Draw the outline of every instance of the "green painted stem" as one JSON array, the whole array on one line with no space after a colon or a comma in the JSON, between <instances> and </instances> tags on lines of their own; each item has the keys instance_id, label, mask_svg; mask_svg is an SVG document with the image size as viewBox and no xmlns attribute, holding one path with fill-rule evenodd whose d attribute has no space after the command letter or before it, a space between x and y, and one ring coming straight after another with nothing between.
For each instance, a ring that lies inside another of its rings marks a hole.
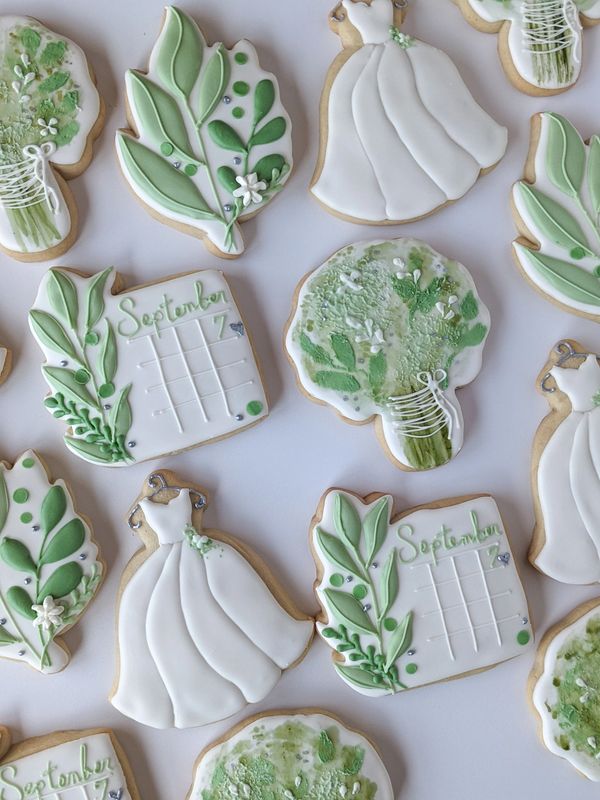
<instances>
[{"instance_id":1,"label":"green painted stem","mask_svg":"<svg viewBox=\"0 0 600 800\"><path fill-rule=\"evenodd\" d=\"M216 208L215 209L215 217L225 225L227 221L223 215L214 177L206 156L206 152L201 130L201 126L196 119L187 99L185 99L185 107L188 115L193 125L200 152L202 162L207 174Z\"/></svg>"}]
</instances>

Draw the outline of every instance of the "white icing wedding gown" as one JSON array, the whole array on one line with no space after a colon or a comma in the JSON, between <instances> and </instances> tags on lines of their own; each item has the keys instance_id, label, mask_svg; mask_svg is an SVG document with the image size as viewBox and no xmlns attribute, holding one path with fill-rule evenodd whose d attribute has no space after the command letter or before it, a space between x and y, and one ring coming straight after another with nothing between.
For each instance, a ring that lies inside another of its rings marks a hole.
<instances>
[{"instance_id":1,"label":"white icing wedding gown","mask_svg":"<svg viewBox=\"0 0 600 800\"><path fill-rule=\"evenodd\" d=\"M167 505L145 499L140 502L146 521L158 537L159 546L140 567L126 586L121 599L118 624L120 667L118 685L111 701L122 713L142 723L158 728L198 726L226 718L242 709L246 704L260 701L271 691L281 676L281 671L297 660L305 651L313 631L312 621L293 619L277 602L266 585L246 560L232 547L218 540L211 541L191 528L192 506L188 490L184 490Z\"/></svg>"},{"instance_id":2,"label":"white icing wedding gown","mask_svg":"<svg viewBox=\"0 0 600 800\"><path fill-rule=\"evenodd\" d=\"M474 100L453 63L444 52L393 29L393 3L389 0L372 0L371 5L343 0L345 13L361 35L364 45L353 53L339 70L332 85L329 98L327 143L321 173L312 188L313 194L328 207L350 217L367 221L406 220L426 215L450 200L457 200L472 187L483 169L491 167L503 157L507 143L507 131L493 120Z\"/></svg>"},{"instance_id":3,"label":"white icing wedding gown","mask_svg":"<svg viewBox=\"0 0 600 800\"><path fill-rule=\"evenodd\" d=\"M539 461L538 476L538 494L543 515L546 540L544 546L535 560L536 566L544 572L565 583L582 584L600 581L600 408L594 398L600 399L600 368L595 355L589 355L579 369L568 369L553 367L550 371L559 389L569 397L572 407L571 413L562 421L548 442Z\"/></svg>"}]
</instances>

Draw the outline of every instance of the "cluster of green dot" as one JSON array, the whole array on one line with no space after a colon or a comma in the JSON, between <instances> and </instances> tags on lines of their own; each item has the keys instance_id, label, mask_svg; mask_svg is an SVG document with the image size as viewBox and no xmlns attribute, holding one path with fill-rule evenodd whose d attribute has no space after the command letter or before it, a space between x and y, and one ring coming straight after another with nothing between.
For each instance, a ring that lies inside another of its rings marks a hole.
<instances>
[{"instance_id":1,"label":"cluster of green dot","mask_svg":"<svg viewBox=\"0 0 600 800\"><path fill-rule=\"evenodd\" d=\"M20 487L16 489L13 493L12 497L15 503L20 504L26 503L29 499L30 495L28 489ZM20 516L20 521L25 524L28 524L32 521L33 517L30 512L23 512ZM22 462L22 466L28 469L33 467L35 463L33 458L25 458Z\"/></svg>"}]
</instances>

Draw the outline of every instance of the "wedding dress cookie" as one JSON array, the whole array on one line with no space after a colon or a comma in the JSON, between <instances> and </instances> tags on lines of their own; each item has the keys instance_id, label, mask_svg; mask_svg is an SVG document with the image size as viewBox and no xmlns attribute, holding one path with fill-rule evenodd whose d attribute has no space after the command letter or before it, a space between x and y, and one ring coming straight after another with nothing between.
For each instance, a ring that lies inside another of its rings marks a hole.
<instances>
[{"instance_id":1,"label":"wedding dress cookie","mask_svg":"<svg viewBox=\"0 0 600 800\"><path fill-rule=\"evenodd\" d=\"M586 145L577 131L567 119L555 113L545 112L532 117L531 147L525 168L525 179L514 185L512 196L514 214L521 237L514 242L514 255L518 265L528 281L550 300L567 310L595 320L600 319L600 136L594 135Z\"/></svg>"},{"instance_id":2,"label":"wedding dress cookie","mask_svg":"<svg viewBox=\"0 0 600 800\"><path fill-rule=\"evenodd\" d=\"M57 673L69 663L70 655L61 638L79 619L96 594L103 576L104 568L88 523L76 510L69 489L62 480L50 481L46 468L34 451L24 453L12 467L0 461L0 657L24 663L45 674Z\"/></svg>"},{"instance_id":3,"label":"wedding dress cookie","mask_svg":"<svg viewBox=\"0 0 600 800\"><path fill-rule=\"evenodd\" d=\"M223 274L215 270L191 272L123 291L120 280L111 267L91 277L69 269L53 268L43 278L30 318L30 326L46 358L42 371L52 393L44 401L50 413L71 427L64 438L67 448L85 460L107 466L122 466L214 441L249 427L268 415L267 402L249 336Z\"/></svg>"},{"instance_id":4,"label":"wedding dress cookie","mask_svg":"<svg viewBox=\"0 0 600 800\"><path fill-rule=\"evenodd\" d=\"M600 23L600 0L490 0L456 0L467 21L477 29L485 32L498 34L498 49L503 68L513 85L521 91L534 96L553 95L569 89L578 79L582 67L583 27Z\"/></svg>"},{"instance_id":5,"label":"wedding dress cookie","mask_svg":"<svg viewBox=\"0 0 600 800\"><path fill-rule=\"evenodd\" d=\"M543 742L552 753L570 762L579 772L592 781L600 781L600 732L598 724L600 689L598 662L600 650L600 600L594 599L576 608L564 619L547 632L542 641L530 676L529 685L533 706L539 718L539 729Z\"/></svg>"},{"instance_id":6,"label":"wedding dress cookie","mask_svg":"<svg viewBox=\"0 0 600 800\"><path fill-rule=\"evenodd\" d=\"M0 725L0 797L10 800L49 798L63 800L77 797L93 800L140 800L131 769L124 752L112 731L103 728L89 730L58 732L25 740L12 746L10 732L6 727Z\"/></svg>"},{"instance_id":7,"label":"wedding dress cookie","mask_svg":"<svg viewBox=\"0 0 600 800\"><path fill-rule=\"evenodd\" d=\"M449 202L459 199L472 187L482 172L491 169L505 154L508 132L487 115L475 102L453 63L445 53L412 37L400 30L402 15L392 0L341 0L330 18L330 26L340 36L344 50L330 67L321 102L321 134L319 158L311 186L312 193L327 210L349 221L376 224L408 221L428 215Z\"/></svg>"},{"instance_id":8,"label":"wedding dress cookie","mask_svg":"<svg viewBox=\"0 0 600 800\"><path fill-rule=\"evenodd\" d=\"M132 190L154 217L204 241L210 251L224 258L238 257L245 249L239 224L267 206L288 180L292 166L291 122L282 104L276 77L261 68L254 46L243 38L230 51L221 43L208 45L196 23L180 9L169 6L157 41L152 52L147 73L131 70L126 75L129 130L119 131L116 138L117 152L122 171Z\"/></svg>"},{"instance_id":9,"label":"wedding dress cookie","mask_svg":"<svg viewBox=\"0 0 600 800\"><path fill-rule=\"evenodd\" d=\"M538 380L539 387L550 404L551 412L542 422L536 434L533 449L533 484L536 515L536 525L529 556L531 563L542 572L562 582L577 584L600 582L600 483L597 466L600 462L600 368L597 355L587 353L576 341L561 341L556 345Z\"/></svg>"},{"instance_id":10,"label":"wedding dress cookie","mask_svg":"<svg viewBox=\"0 0 600 800\"><path fill-rule=\"evenodd\" d=\"M10 372L12 364L12 353L8 348L0 346L0 385L4 382L8 376Z\"/></svg>"},{"instance_id":11,"label":"wedding dress cookie","mask_svg":"<svg viewBox=\"0 0 600 800\"><path fill-rule=\"evenodd\" d=\"M311 525L311 543L317 566L316 594L323 610L316 627L326 643L332 648L335 669L342 680L361 694L377 696L390 694L482 670L523 653L531 647L533 636L526 599L498 508L490 495L473 495L421 506L392 517L392 497L374 493L364 498L340 489L330 489L323 497Z\"/></svg>"},{"instance_id":12,"label":"wedding dress cookie","mask_svg":"<svg viewBox=\"0 0 600 800\"><path fill-rule=\"evenodd\" d=\"M261 800L268 798L336 800L341 797L350 800L395 800L389 775L373 744L362 734L346 726L341 720L320 709L300 709L291 711L276 711L258 715L244 721L202 752L196 764L194 782L187 799L202 798L206 800L229 800L233 797Z\"/></svg>"},{"instance_id":13,"label":"wedding dress cookie","mask_svg":"<svg viewBox=\"0 0 600 800\"><path fill-rule=\"evenodd\" d=\"M307 277L297 289L286 335L286 351L297 372L299 386L310 398L333 407L344 420L361 425L375 419L378 439L394 463L405 470L423 470L444 464L460 451L464 436L464 420L454 392L472 381L480 371L483 347L489 328L489 313L479 298L472 278L462 265L441 255L426 244L415 239L404 238L387 241L365 241L343 248Z\"/></svg>"},{"instance_id":14,"label":"wedding dress cookie","mask_svg":"<svg viewBox=\"0 0 600 800\"><path fill-rule=\"evenodd\" d=\"M118 612L119 667L110 701L119 711L139 722L157 728L185 728L207 724L230 717L250 703L261 702L277 684L283 671L302 659L313 637L314 621L300 613L263 564L251 551L227 534L202 527L202 516L208 502L206 494L191 484L182 485L174 474L163 470L150 476L141 498L129 516L129 524L140 535L145 547L131 560L123 576Z\"/></svg>"},{"instance_id":15,"label":"wedding dress cookie","mask_svg":"<svg viewBox=\"0 0 600 800\"><path fill-rule=\"evenodd\" d=\"M104 108L85 54L74 42L50 30L36 20L28 17L8 15L0 17L0 78L3 89L0 95L0 248L13 258L24 261L38 261L58 257L72 245L77 235L77 208L66 181L81 174L91 162L93 141L100 133L104 120Z\"/></svg>"}]
</instances>

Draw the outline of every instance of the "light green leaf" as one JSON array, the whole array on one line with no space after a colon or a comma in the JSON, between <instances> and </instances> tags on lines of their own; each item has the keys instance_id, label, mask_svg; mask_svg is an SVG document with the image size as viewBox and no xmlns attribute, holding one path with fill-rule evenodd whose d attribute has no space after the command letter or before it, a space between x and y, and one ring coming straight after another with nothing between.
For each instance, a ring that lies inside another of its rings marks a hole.
<instances>
[{"instance_id":1,"label":"light green leaf","mask_svg":"<svg viewBox=\"0 0 600 800\"><path fill-rule=\"evenodd\" d=\"M361 632L373 634L377 632L373 623L367 613L363 609L361 602L354 597L354 595L337 590L326 588L324 592L329 605L333 610L335 617L350 628Z\"/></svg>"},{"instance_id":2,"label":"light green leaf","mask_svg":"<svg viewBox=\"0 0 600 800\"><path fill-rule=\"evenodd\" d=\"M335 745L333 741L326 730L321 730L319 737L318 752L318 757L322 763L327 763L332 761L335 757Z\"/></svg>"},{"instance_id":3,"label":"light green leaf","mask_svg":"<svg viewBox=\"0 0 600 800\"><path fill-rule=\"evenodd\" d=\"M122 389L117 400L114 404L111 410L109 422L115 437L126 435L130 428L132 423L132 413L128 398L129 393L131 389L131 383Z\"/></svg>"},{"instance_id":4,"label":"light green leaf","mask_svg":"<svg viewBox=\"0 0 600 800\"><path fill-rule=\"evenodd\" d=\"M67 47L66 42L60 40L58 41L49 41L46 45L40 56L40 62L45 67L53 67L61 64L64 58Z\"/></svg>"},{"instance_id":5,"label":"light green leaf","mask_svg":"<svg viewBox=\"0 0 600 800\"><path fill-rule=\"evenodd\" d=\"M354 370L356 366L356 359L353 347L350 341L346 335L337 333L333 333L331 336L331 342L332 348L339 362L348 370Z\"/></svg>"},{"instance_id":6,"label":"light green leaf","mask_svg":"<svg viewBox=\"0 0 600 800\"><path fill-rule=\"evenodd\" d=\"M588 189L590 196L592 207L597 219L600 214L600 137L596 135L591 138L588 158L587 177Z\"/></svg>"},{"instance_id":7,"label":"light green leaf","mask_svg":"<svg viewBox=\"0 0 600 800\"><path fill-rule=\"evenodd\" d=\"M198 123L199 127L211 115L223 96L229 80L230 69L227 51L220 43L218 47L211 57L202 74L199 89L199 102Z\"/></svg>"},{"instance_id":8,"label":"light green leaf","mask_svg":"<svg viewBox=\"0 0 600 800\"><path fill-rule=\"evenodd\" d=\"M367 514L364 519L363 526L367 556L367 566L371 566L374 559L386 539L388 531L389 513L389 497L382 497L376 504Z\"/></svg>"},{"instance_id":9,"label":"light green leaf","mask_svg":"<svg viewBox=\"0 0 600 800\"><path fill-rule=\"evenodd\" d=\"M172 6L167 6L165 25L153 54L158 74L164 83L187 98L190 94L198 76L202 62L203 44L199 31L193 20L180 10Z\"/></svg>"},{"instance_id":10,"label":"light green leaf","mask_svg":"<svg viewBox=\"0 0 600 800\"><path fill-rule=\"evenodd\" d=\"M38 91L43 94L49 94L54 92L63 87L69 78L69 73L66 72L56 71L39 84Z\"/></svg>"},{"instance_id":11,"label":"light green leaf","mask_svg":"<svg viewBox=\"0 0 600 800\"><path fill-rule=\"evenodd\" d=\"M317 363L333 366L332 360L322 346L313 343L307 335L303 332L301 332L299 338L299 343L302 350L313 360Z\"/></svg>"},{"instance_id":12,"label":"light green leaf","mask_svg":"<svg viewBox=\"0 0 600 800\"><path fill-rule=\"evenodd\" d=\"M54 391L66 394L70 399L81 402L88 406L92 406L99 410L99 405L97 399L92 396L88 391L85 386L77 382L74 372L66 368L47 366L43 366L42 371L47 381L54 390Z\"/></svg>"},{"instance_id":13,"label":"light green leaf","mask_svg":"<svg viewBox=\"0 0 600 800\"><path fill-rule=\"evenodd\" d=\"M103 384L111 383L116 374L117 366L117 349L116 340L113 327L109 320L106 318L106 332L102 344L99 362L99 370Z\"/></svg>"},{"instance_id":14,"label":"light green leaf","mask_svg":"<svg viewBox=\"0 0 600 800\"><path fill-rule=\"evenodd\" d=\"M409 649L412 639L412 619L413 615L410 611L394 630L390 638L388 645L388 655L385 664L385 671L389 670L402 655Z\"/></svg>"},{"instance_id":15,"label":"light green leaf","mask_svg":"<svg viewBox=\"0 0 600 800\"><path fill-rule=\"evenodd\" d=\"M399 586L398 566L395 547L390 553L383 567L381 578L381 600L380 621L383 620L390 610L398 596Z\"/></svg>"},{"instance_id":16,"label":"light green leaf","mask_svg":"<svg viewBox=\"0 0 600 800\"><path fill-rule=\"evenodd\" d=\"M268 183L272 180L274 170L280 174L286 163L284 157L278 154L271 154L273 155L264 156L257 162L252 171L256 172L259 179Z\"/></svg>"},{"instance_id":17,"label":"light green leaf","mask_svg":"<svg viewBox=\"0 0 600 800\"><path fill-rule=\"evenodd\" d=\"M222 166L217 169L217 176L221 184L228 192L232 193L239 188L239 184L236 179L236 173L230 166Z\"/></svg>"},{"instance_id":18,"label":"light green leaf","mask_svg":"<svg viewBox=\"0 0 600 800\"><path fill-rule=\"evenodd\" d=\"M372 673L366 670L363 670L358 667L348 666L340 664L335 664L336 671L351 683L362 688L374 690L378 690L383 688L374 681Z\"/></svg>"},{"instance_id":19,"label":"light green leaf","mask_svg":"<svg viewBox=\"0 0 600 800\"><path fill-rule=\"evenodd\" d=\"M86 328L89 332L99 322L104 312L105 305L104 300L104 290L107 280L114 268L110 267L90 279L87 289L85 305L86 305Z\"/></svg>"},{"instance_id":20,"label":"light green leaf","mask_svg":"<svg viewBox=\"0 0 600 800\"><path fill-rule=\"evenodd\" d=\"M72 330L77 331L78 307L78 298L76 289L70 277L64 272L58 269L50 269L48 273L47 288L48 298L54 310L68 323Z\"/></svg>"},{"instance_id":21,"label":"light green leaf","mask_svg":"<svg viewBox=\"0 0 600 800\"><path fill-rule=\"evenodd\" d=\"M80 518L74 518L59 530L47 545L40 558L40 565L44 565L57 562L65 559L77 552L83 546L85 539L85 528Z\"/></svg>"},{"instance_id":22,"label":"light green leaf","mask_svg":"<svg viewBox=\"0 0 600 800\"><path fill-rule=\"evenodd\" d=\"M67 505L67 499L65 490L60 486L57 485L50 487L45 496L41 506L40 516L42 527L44 533L50 533L58 524L62 519L66 511Z\"/></svg>"},{"instance_id":23,"label":"light green leaf","mask_svg":"<svg viewBox=\"0 0 600 800\"><path fill-rule=\"evenodd\" d=\"M487 327L481 323L477 323L470 328L466 328L461 334L457 344L459 349L467 347L477 346L483 342L487 334Z\"/></svg>"},{"instance_id":24,"label":"light green leaf","mask_svg":"<svg viewBox=\"0 0 600 800\"><path fill-rule=\"evenodd\" d=\"M331 389L336 391L345 392L354 392L360 390L360 385L356 378L345 373L330 371L320 371L315 374L313 379L315 383L323 388Z\"/></svg>"},{"instance_id":25,"label":"light green leaf","mask_svg":"<svg viewBox=\"0 0 600 800\"><path fill-rule=\"evenodd\" d=\"M549 178L555 186L570 197L576 197L582 185L585 168L585 146L578 132L568 120L558 114L546 113L549 123L548 140L546 154L546 170Z\"/></svg>"},{"instance_id":26,"label":"light green leaf","mask_svg":"<svg viewBox=\"0 0 600 800\"><path fill-rule=\"evenodd\" d=\"M340 539L326 532L322 528L317 527L316 532L317 536L317 540L321 549L330 560L334 564L346 572L349 572L358 577L362 577L361 571L348 551Z\"/></svg>"},{"instance_id":27,"label":"light green leaf","mask_svg":"<svg viewBox=\"0 0 600 800\"><path fill-rule=\"evenodd\" d=\"M271 120L253 135L249 142L249 148L256 146L269 144L278 140L284 135L287 125L286 120L280 116Z\"/></svg>"},{"instance_id":28,"label":"light green leaf","mask_svg":"<svg viewBox=\"0 0 600 800\"><path fill-rule=\"evenodd\" d=\"M65 445L75 454L94 463L107 465L113 463L110 453L104 452L97 443L90 442L70 436L64 436Z\"/></svg>"},{"instance_id":29,"label":"light green leaf","mask_svg":"<svg viewBox=\"0 0 600 800\"><path fill-rule=\"evenodd\" d=\"M5 646L19 642L22 639L18 639L8 632L4 626L0 626L0 646Z\"/></svg>"},{"instance_id":30,"label":"light green leaf","mask_svg":"<svg viewBox=\"0 0 600 800\"><path fill-rule=\"evenodd\" d=\"M36 565L26 545L18 540L6 537L0 543L0 558L11 568L20 572L35 574L36 570Z\"/></svg>"},{"instance_id":31,"label":"light green leaf","mask_svg":"<svg viewBox=\"0 0 600 800\"><path fill-rule=\"evenodd\" d=\"M10 605L15 611L28 620L33 621L36 617L36 613L32 610L33 602L26 590L19 586L12 586L7 593L7 600Z\"/></svg>"},{"instance_id":32,"label":"light green leaf","mask_svg":"<svg viewBox=\"0 0 600 800\"><path fill-rule=\"evenodd\" d=\"M49 577L40 590L38 595L37 602L42 604L45 597L50 596L57 599L68 596L79 584L83 575L83 571L78 562L69 562L62 565L53 573Z\"/></svg>"},{"instance_id":33,"label":"light green leaf","mask_svg":"<svg viewBox=\"0 0 600 800\"><path fill-rule=\"evenodd\" d=\"M380 392L386 377L387 369L387 359L384 351L380 350L377 354L371 356L369 360L369 384L374 394Z\"/></svg>"},{"instance_id":34,"label":"light green leaf","mask_svg":"<svg viewBox=\"0 0 600 800\"><path fill-rule=\"evenodd\" d=\"M70 339L62 326L58 320L50 314L44 311L33 309L29 313L30 325L34 334L39 341L54 351L64 355L70 358L76 358L76 351Z\"/></svg>"},{"instance_id":35,"label":"light green leaf","mask_svg":"<svg viewBox=\"0 0 600 800\"><path fill-rule=\"evenodd\" d=\"M460 307L460 312L463 318L467 321L473 321L479 314L478 303L474 295L472 290L469 290L461 302Z\"/></svg>"},{"instance_id":36,"label":"light green leaf","mask_svg":"<svg viewBox=\"0 0 600 800\"><path fill-rule=\"evenodd\" d=\"M26 27L21 30L20 35L21 42L26 50L30 55L34 55L38 49L41 43L41 37L39 33L30 27Z\"/></svg>"},{"instance_id":37,"label":"light green leaf","mask_svg":"<svg viewBox=\"0 0 600 800\"><path fill-rule=\"evenodd\" d=\"M237 132L228 124L220 120L214 120L207 125L208 131L215 144L224 149L241 153L246 153L246 147Z\"/></svg>"},{"instance_id":38,"label":"light green leaf","mask_svg":"<svg viewBox=\"0 0 600 800\"><path fill-rule=\"evenodd\" d=\"M337 533L356 550L358 550L360 543L362 527L361 521L353 503L346 495L339 492L335 494L334 503L334 522Z\"/></svg>"},{"instance_id":39,"label":"light green leaf","mask_svg":"<svg viewBox=\"0 0 600 800\"><path fill-rule=\"evenodd\" d=\"M63 147L70 143L79 132L80 128L79 123L73 119L60 129L54 140L58 148L59 147Z\"/></svg>"},{"instance_id":40,"label":"light green leaf","mask_svg":"<svg viewBox=\"0 0 600 800\"><path fill-rule=\"evenodd\" d=\"M273 82L269 79L262 79L256 86L254 97L254 125L257 125L271 110L273 106L275 98L275 90Z\"/></svg>"},{"instance_id":41,"label":"light green leaf","mask_svg":"<svg viewBox=\"0 0 600 800\"><path fill-rule=\"evenodd\" d=\"M10 503L8 491L5 478L4 471L0 465L0 533L1 533L5 525L9 510Z\"/></svg>"},{"instance_id":42,"label":"light green leaf","mask_svg":"<svg viewBox=\"0 0 600 800\"><path fill-rule=\"evenodd\" d=\"M568 251L577 246L584 249L586 255L592 255L585 235L578 222L565 207L558 203L535 187L521 181L518 185L518 190L522 200L537 230L532 231L538 239L537 231Z\"/></svg>"},{"instance_id":43,"label":"light green leaf","mask_svg":"<svg viewBox=\"0 0 600 800\"><path fill-rule=\"evenodd\" d=\"M595 306L600 306L600 280L595 276L577 265L547 256L535 251L520 247L516 250L523 257L527 257L532 264L549 283L567 297L575 301Z\"/></svg>"}]
</instances>

